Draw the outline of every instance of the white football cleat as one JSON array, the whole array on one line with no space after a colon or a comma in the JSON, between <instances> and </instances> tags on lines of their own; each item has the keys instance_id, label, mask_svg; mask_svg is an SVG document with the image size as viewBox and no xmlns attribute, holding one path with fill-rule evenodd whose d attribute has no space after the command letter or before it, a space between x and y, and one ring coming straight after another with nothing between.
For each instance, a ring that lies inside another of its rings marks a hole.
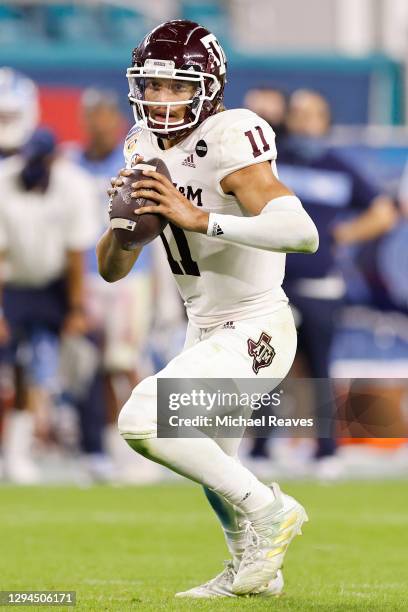
<instances>
[{"instance_id":1,"label":"white football cleat","mask_svg":"<svg viewBox=\"0 0 408 612\"><path fill-rule=\"evenodd\" d=\"M276 578L282 566L286 550L294 537L301 534L301 528L303 523L308 520L306 512L302 505L293 498L289 496L281 494L278 485L274 484L272 488L275 495L275 500L269 507L265 509L261 515L252 521L245 521L247 533L247 541L243 556L232 586L233 593L237 595L244 595L262 590L263 586Z\"/></svg>"},{"instance_id":2,"label":"white football cleat","mask_svg":"<svg viewBox=\"0 0 408 612\"><path fill-rule=\"evenodd\" d=\"M214 578L202 585L193 588L184 592L179 592L174 596L182 598L205 598L228 597L239 597L232 592L232 587L236 574L234 570L232 560L225 563L225 569ZM283 591L284 583L282 572L278 570L276 577L263 587L262 591L258 593L251 593L251 596L270 597L277 597L281 595Z\"/></svg>"}]
</instances>

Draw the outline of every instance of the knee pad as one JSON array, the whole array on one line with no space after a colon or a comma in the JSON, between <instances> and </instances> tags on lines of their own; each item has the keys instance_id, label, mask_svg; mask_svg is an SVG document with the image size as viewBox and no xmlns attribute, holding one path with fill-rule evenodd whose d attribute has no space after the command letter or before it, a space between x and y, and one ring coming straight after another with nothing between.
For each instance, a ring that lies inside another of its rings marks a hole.
<instances>
[{"instance_id":1,"label":"knee pad","mask_svg":"<svg viewBox=\"0 0 408 612\"><path fill-rule=\"evenodd\" d=\"M156 382L156 377L148 377L135 387L129 399L124 405L119 415L118 422L118 426L119 432L124 439L129 440L146 439L156 437L157 433L157 410L156 405L157 401Z\"/></svg>"}]
</instances>

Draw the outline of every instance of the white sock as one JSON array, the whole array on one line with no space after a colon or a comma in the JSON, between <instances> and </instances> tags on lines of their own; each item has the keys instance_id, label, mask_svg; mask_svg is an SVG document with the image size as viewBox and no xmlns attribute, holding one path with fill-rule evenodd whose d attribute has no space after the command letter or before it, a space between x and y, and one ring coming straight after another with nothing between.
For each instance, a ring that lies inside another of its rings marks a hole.
<instances>
[{"instance_id":1,"label":"white sock","mask_svg":"<svg viewBox=\"0 0 408 612\"><path fill-rule=\"evenodd\" d=\"M237 571L239 567L246 544L245 528L237 531L231 531L224 528L224 533L226 540L228 549L232 557L234 569Z\"/></svg>"},{"instance_id":2,"label":"white sock","mask_svg":"<svg viewBox=\"0 0 408 612\"><path fill-rule=\"evenodd\" d=\"M179 439L163 438L151 438L144 440L127 440L130 445L138 452L180 474L209 488L223 496L230 504L234 505L245 514L259 510L274 501L274 495L270 488L259 481L252 473L233 458L229 456L210 438Z\"/></svg>"},{"instance_id":3,"label":"white sock","mask_svg":"<svg viewBox=\"0 0 408 612\"><path fill-rule=\"evenodd\" d=\"M205 487L204 490L207 498L212 508L216 514L221 524L229 552L233 561L234 569L237 570L239 566L245 546L246 539L245 536L245 529L240 527L240 524L246 519L246 515L241 512L237 507L232 505L223 497L218 493Z\"/></svg>"}]
</instances>

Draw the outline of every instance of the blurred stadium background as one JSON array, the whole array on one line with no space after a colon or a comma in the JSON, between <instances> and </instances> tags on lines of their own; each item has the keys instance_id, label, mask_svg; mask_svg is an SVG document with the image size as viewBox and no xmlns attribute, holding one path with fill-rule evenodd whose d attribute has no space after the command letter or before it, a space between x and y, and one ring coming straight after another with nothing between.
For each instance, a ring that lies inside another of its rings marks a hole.
<instances>
[{"instance_id":1,"label":"blurred stadium background","mask_svg":"<svg viewBox=\"0 0 408 612\"><path fill-rule=\"evenodd\" d=\"M109 177L108 167L97 170L85 161L90 134L100 130L90 116L103 100L119 114L119 120L107 130L115 134L115 160L120 168L120 144L132 120L128 103L125 73L132 51L146 31L168 19L180 17L200 22L214 32L224 45L230 65L225 105L230 108L248 104L248 90L274 88L288 97L297 90L316 90L330 106L332 128L320 143L350 165L374 190L393 199L396 216L379 238L338 248L336 259L348 292L336 317L335 332L327 367L332 378L363 377L368 394L375 383L382 388L382 410L390 410L400 429L381 439L338 440L338 448L322 455L329 461L316 461L315 441L268 440L257 449L246 439L242 455L262 476L336 478L406 476L408 465L406 440L408 356L408 146L407 111L408 5L405 0L294 0L156 1L74 2L14 0L0 5L0 67L14 68L35 81L39 88L40 124L49 128L56 136L60 154L85 167L99 190L102 220ZM116 410L136 379L158 368L180 349L185 321L160 255L149 249L134 282L138 293L127 302L126 297L112 318L127 319L127 329L110 327L98 320L98 308L112 298L95 288L94 262L88 263L86 283L88 327L83 346L64 347L64 361L78 354L89 364L90 354L102 371L100 404L78 410L70 395L70 379L66 371L53 388L47 426L20 424L34 432L29 445L13 441L12 415L17 404L9 363L1 366L3 482L39 483L148 482L170 478L166 471L141 463L119 446L113 430ZM137 347L124 366L101 356L110 334L127 333ZM25 454L28 463L15 473L6 456L11 443L13 456ZM324 186L313 185L324 199ZM300 376L309 370L300 363ZM91 436L94 429L99 432L95 441ZM97 341L88 339L96 331Z\"/></svg>"},{"instance_id":2,"label":"blurred stadium background","mask_svg":"<svg viewBox=\"0 0 408 612\"><path fill-rule=\"evenodd\" d=\"M181 349L186 322L162 254L149 247L129 281L109 286L96 276L94 243L106 224L106 191L110 178L122 165L122 140L132 121L125 76L132 49L149 29L168 19L182 17L197 21L216 33L225 48L229 62L226 107L257 106L278 132L278 170L329 211L339 204L336 182L313 162L326 153L358 187L347 217L349 221L364 212L358 231L366 240L330 242L318 261L331 272L322 276L311 258L308 282L288 286L300 328L309 321L309 340L294 367L292 377L330 374L329 397L348 391L350 419L359 414L363 425L354 439L347 430L333 432L332 439L244 439L241 457L262 479L277 479L308 508L310 523L285 564L288 596L272 604L284 610L406 610L406 479L408 471L407 421L408 337L408 2L404 0L128 0L76 2L15 0L0 3L0 132L11 108L2 108L3 67L13 68L34 81L39 89L40 125L52 131L41 132L24 153L53 151L55 134L58 156L71 164L67 177L77 176L76 188L86 189L74 165L86 172L99 208L94 239L86 252L84 276L85 316L74 334L31 336L19 339L19 350L6 358L4 327L0 322L0 475L1 589L77 589L80 610L192 609L192 602L173 604L173 593L215 575L225 552L220 532L196 486L184 486L177 477L131 453L115 431L116 413L138 379L157 370ZM4 245L20 228L2 225L4 213L15 205L4 193L6 159L0 162L0 237ZM376 217L382 228L373 231L365 214L375 194L392 201L393 214ZM285 104L307 125L291 151ZM317 397L301 386L301 409L322 415ZM265 609L265 601L240 600L240 608ZM298 110L306 89L320 94ZM30 312L31 300L17 293L17 304ZM223 609L224 602L200 603L200 609ZM39 250L49 235L36 225ZM5 299L13 288L2 273ZM364 411L374 406L377 416L364 420ZM356 389L347 388L348 379L360 379ZM30 320L36 330L36 315L33 308ZM76 212L80 230L83 213Z\"/></svg>"}]
</instances>

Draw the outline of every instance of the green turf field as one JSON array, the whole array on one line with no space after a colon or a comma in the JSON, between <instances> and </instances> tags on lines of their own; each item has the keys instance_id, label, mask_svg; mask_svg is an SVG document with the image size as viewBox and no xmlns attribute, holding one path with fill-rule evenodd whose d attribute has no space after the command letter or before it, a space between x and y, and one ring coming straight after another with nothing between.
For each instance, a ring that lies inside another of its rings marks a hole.
<instances>
[{"instance_id":1,"label":"green turf field","mask_svg":"<svg viewBox=\"0 0 408 612\"><path fill-rule=\"evenodd\" d=\"M313 610L329 611L334 610L408 610L408 501L407 484L403 482L348 483L330 486L290 483L284 490L298 497L308 509L310 521L304 528L304 536L292 542L285 564L286 594L278 599L243 598L199 601L173 599L173 594L204 581L219 571L226 552L220 530L198 486L170 485L134 488L96 487L84 490L72 488L0 488L0 586L2 590L27 590L64 589L77 591L77 610L177 610L290 610L306 612ZM29 608L44 610L57 608Z\"/></svg>"}]
</instances>

